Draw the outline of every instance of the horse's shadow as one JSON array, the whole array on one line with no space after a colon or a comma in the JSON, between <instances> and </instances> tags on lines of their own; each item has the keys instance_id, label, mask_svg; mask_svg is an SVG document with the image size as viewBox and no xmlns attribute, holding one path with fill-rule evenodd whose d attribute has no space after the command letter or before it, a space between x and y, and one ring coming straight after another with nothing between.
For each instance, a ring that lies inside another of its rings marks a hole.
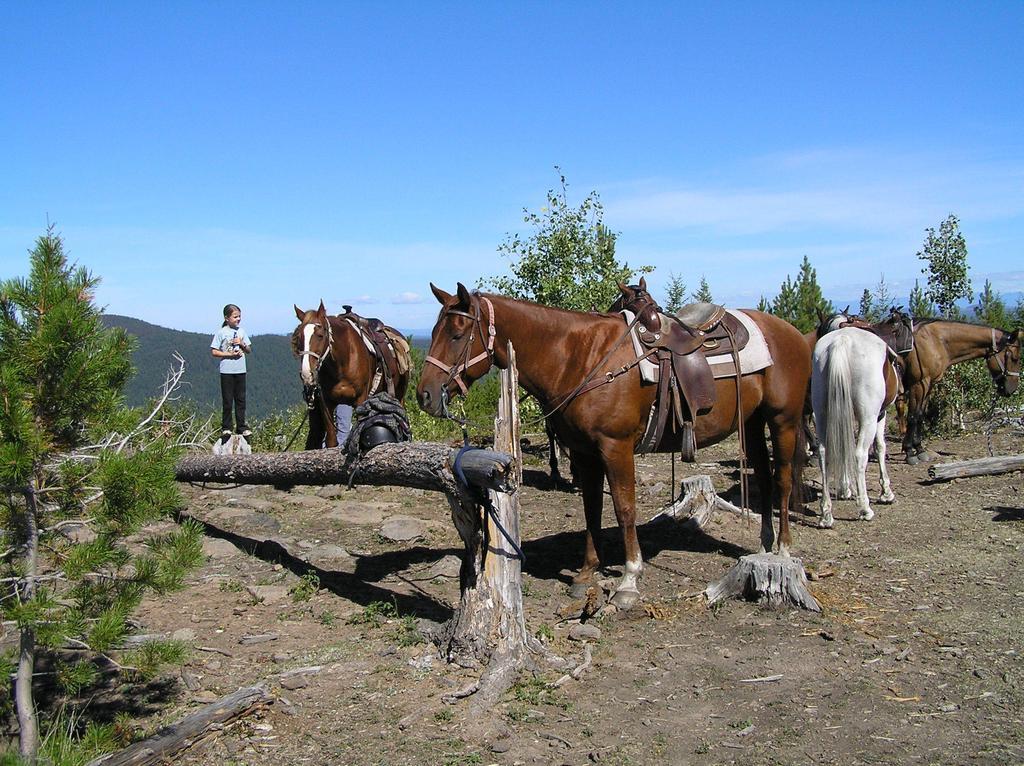
<instances>
[{"instance_id":1,"label":"horse's shadow","mask_svg":"<svg viewBox=\"0 0 1024 766\"><path fill-rule=\"evenodd\" d=\"M992 521L996 522L1019 521L1024 521L1024 508L1013 508L1005 506L993 506L985 509L993 514Z\"/></svg>"}]
</instances>

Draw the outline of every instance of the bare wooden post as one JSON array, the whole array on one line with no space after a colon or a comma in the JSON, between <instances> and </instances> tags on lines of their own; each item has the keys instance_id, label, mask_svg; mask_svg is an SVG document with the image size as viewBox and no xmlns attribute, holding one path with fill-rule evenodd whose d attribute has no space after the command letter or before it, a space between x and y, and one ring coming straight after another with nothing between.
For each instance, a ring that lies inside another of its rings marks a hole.
<instances>
[{"instance_id":1,"label":"bare wooden post","mask_svg":"<svg viewBox=\"0 0 1024 766\"><path fill-rule=\"evenodd\" d=\"M514 348L508 343L508 369L501 372L501 392L495 426L495 450L510 454L514 458L508 475L511 491L489 491L491 510L460 507L454 498L449 498L453 508L453 519L466 547L462 571L462 590L460 606L447 628L448 637L441 650L451 662L485 668L479 683L458 696L477 692L476 703L483 708L493 705L512 682L531 652L543 652L543 647L527 632L522 603L522 577L520 553L519 498L522 470L517 374Z\"/></svg>"}]
</instances>

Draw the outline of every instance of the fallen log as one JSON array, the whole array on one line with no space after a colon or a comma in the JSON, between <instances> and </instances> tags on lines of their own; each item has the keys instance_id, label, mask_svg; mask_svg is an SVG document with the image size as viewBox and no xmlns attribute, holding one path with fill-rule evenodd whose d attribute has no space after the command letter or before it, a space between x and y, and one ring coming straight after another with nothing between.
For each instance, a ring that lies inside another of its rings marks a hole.
<instances>
[{"instance_id":1,"label":"fallen log","mask_svg":"<svg viewBox=\"0 0 1024 766\"><path fill-rule=\"evenodd\" d=\"M806 575L800 559L765 553L741 556L724 578L708 586L705 595L709 606L727 597L737 597L757 601L770 607L779 608L794 605L812 611L820 611L820 606L808 589Z\"/></svg>"},{"instance_id":2,"label":"fallen log","mask_svg":"<svg viewBox=\"0 0 1024 766\"><path fill-rule=\"evenodd\" d=\"M981 458L933 465L928 468L928 475L931 480L942 481L981 475L997 474L1024 469L1024 455L1010 455Z\"/></svg>"},{"instance_id":3,"label":"fallen log","mask_svg":"<svg viewBox=\"0 0 1024 766\"><path fill-rule=\"evenodd\" d=\"M162 762L193 744L215 725L221 725L249 712L257 705L269 702L271 697L265 685L244 687L160 730L154 736L138 742L118 752L100 757L89 762L87 766L141 766Z\"/></svg>"},{"instance_id":4,"label":"fallen log","mask_svg":"<svg viewBox=\"0 0 1024 766\"><path fill-rule=\"evenodd\" d=\"M311 485L346 484L353 476L357 484L402 486L457 495L461 492L451 469L460 450L443 444L424 442L382 443L354 462L342 450L334 449L230 455L188 454L177 462L175 473L177 481L285 485ZM510 486L511 455L490 450L472 450L463 455L460 465L470 485L488 489L507 490Z\"/></svg>"}]
</instances>

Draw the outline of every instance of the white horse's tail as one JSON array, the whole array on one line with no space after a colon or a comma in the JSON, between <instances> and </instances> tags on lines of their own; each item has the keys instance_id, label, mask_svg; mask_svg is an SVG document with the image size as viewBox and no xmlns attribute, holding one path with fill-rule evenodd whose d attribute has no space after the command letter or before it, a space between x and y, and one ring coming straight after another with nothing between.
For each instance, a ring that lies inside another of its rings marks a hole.
<instances>
[{"instance_id":1,"label":"white horse's tail","mask_svg":"<svg viewBox=\"0 0 1024 766\"><path fill-rule=\"evenodd\" d=\"M837 337L829 349L825 371L826 393L826 422L825 455L830 482L833 487L838 487L844 476L852 478L856 476L856 451L855 424L856 416L853 405L851 386L851 364L853 351L849 337Z\"/></svg>"}]
</instances>

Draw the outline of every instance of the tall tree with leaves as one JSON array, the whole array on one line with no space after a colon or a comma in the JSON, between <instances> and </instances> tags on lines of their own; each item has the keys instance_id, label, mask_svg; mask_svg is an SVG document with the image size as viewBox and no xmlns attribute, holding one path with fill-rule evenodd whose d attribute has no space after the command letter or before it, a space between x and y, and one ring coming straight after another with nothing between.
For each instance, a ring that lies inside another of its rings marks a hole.
<instances>
[{"instance_id":1,"label":"tall tree with leaves","mask_svg":"<svg viewBox=\"0 0 1024 766\"><path fill-rule=\"evenodd\" d=\"M702 274L698 290L691 296L694 302L713 303L713 297L708 283L705 276Z\"/></svg>"},{"instance_id":2,"label":"tall tree with leaves","mask_svg":"<svg viewBox=\"0 0 1024 766\"><path fill-rule=\"evenodd\" d=\"M686 285L682 278L671 271L669 280L666 290L664 308L669 314L675 314L684 305L686 292Z\"/></svg>"},{"instance_id":3,"label":"tall tree with leaves","mask_svg":"<svg viewBox=\"0 0 1024 766\"><path fill-rule=\"evenodd\" d=\"M940 224L938 232L932 228L926 229L926 237L922 250L917 253L918 258L927 262L927 266L922 269L922 273L927 275L926 297L936 305L942 319L963 320L964 314L955 303L960 299L973 300L973 294L968 265L968 251L965 239L960 231L958 218L952 213Z\"/></svg>"},{"instance_id":4,"label":"tall tree with leaves","mask_svg":"<svg viewBox=\"0 0 1024 766\"><path fill-rule=\"evenodd\" d=\"M528 237L518 234L508 235L497 251L510 260L511 275L482 279L480 285L514 298L531 300L542 304L583 311L606 309L618 296L618 283L633 283L635 276L652 271L651 267L632 268L626 263L620 263L615 256L616 234L603 224L603 208L596 191L592 191L576 209L569 205L565 178L558 167L560 189L547 191L547 205L537 214L524 208L524 221L534 229Z\"/></svg>"},{"instance_id":5,"label":"tall tree with leaves","mask_svg":"<svg viewBox=\"0 0 1024 766\"><path fill-rule=\"evenodd\" d=\"M868 288L864 288L859 302L858 315L865 320L872 323L878 321L877 317L878 313L875 306L872 293Z\"/></svg>"},{"instance_id":6,"label":"tall tree with leaves","mask_svg":"<svg viewBox=\"0 0 1024 766\"><path fill-rule=\"evenodd\" d=\"M818 324L818 312L832 313L834 309L831 301L825 300L817 282L816 271L810 264L809 258L805 255L802 261L796 282L788 275L780 287L780 291L771 304L771 313L791 323L804 333L814 330Z\"/></svg>"},{"instance_id":7,"label":"tall tree with leaves","mask_svg":"<svg viewBox=\"0 0 1024 766\"><path fill-rule=\"evenodd\" d=\"M785 280L781 285L779 292L771 302L771 313L793 324L796 324L799 313L798 295L796 285L788 274Z\"/></svg>"},{"instance_id":8,"label":"tall tree with leaves","mask_svg":"<svg viewBox=\"0 0 1024 766\"><path fill-rule=\"evenodd\" d=\"M92 298L98 281L83 268L69 266L60 237L51 228L30 253L30 275L0 282L0 483L4 488L0 563L4 570L3 614L17 625L20 638L16 663L15 700L20 729L20 754L29 761L37 759L40 729L33 691L37 655L47 651L54 659L56 680L72 694L94 683L99 672L90 659L98 653L108 657L129 630L128 617L148 589L163 593L180 586L186 569L201 560L201 531L192 526L150 541L147 553L132 555L121 540L178 503L173 475L174 453L166 442L142 438L148 431L122 409L121 391L130 374L131 339L121 330L105 328ZM158 641L119 659L113 666L139 674L151 673L160 662L181 658L183 646ZM65 535L72 528L86 531L73 538Z\"/></svg>"}]
</instances>

